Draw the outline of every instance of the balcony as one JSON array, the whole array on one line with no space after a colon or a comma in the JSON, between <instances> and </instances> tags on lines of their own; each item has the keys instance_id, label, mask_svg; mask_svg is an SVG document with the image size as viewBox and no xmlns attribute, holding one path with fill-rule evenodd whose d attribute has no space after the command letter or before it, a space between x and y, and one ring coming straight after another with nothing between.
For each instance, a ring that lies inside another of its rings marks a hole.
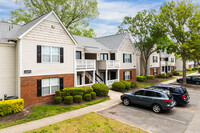
<instances>
[{"instance_id":1,"label":"balcony","mask_svg":"<svg viewBox=\"0 0 200 133\"><path fill-rule=\"evenodd\" d=\"M76 70L95 70L96 68L96 61L94 60L76 60Z\"/></svg>"},{"instance_id":2,"label":"balcony","mask_svg":"<svg viewBox=\"0 0 200 133\"><path fill-rule=\"evenodd\" d=\"M99 61L98 62L98 69L104 70L109 69L119 69L120 65L120 61L116 60L101 60Z\"/></svg>"}]
</instances>

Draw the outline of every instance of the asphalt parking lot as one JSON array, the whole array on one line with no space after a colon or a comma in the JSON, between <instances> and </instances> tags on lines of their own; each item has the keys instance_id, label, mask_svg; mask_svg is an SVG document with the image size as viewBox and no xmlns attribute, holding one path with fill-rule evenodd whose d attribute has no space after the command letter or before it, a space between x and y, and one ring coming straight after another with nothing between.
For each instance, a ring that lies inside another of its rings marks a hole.
<instances>
[{"instance_id":1,"label":"asphalt parking lot","mask_svg":"<svg viewBox=\"0 0 200 133\"><path fill-rule=\"evenodd\" d=\"M188 126L191 125L191 121L194 122L194 116L199 116L200 113L198 110L200 107L200 86L196 86L192 85L186 89L188 90L190 97L190 102L188 105L184 106L180 106L176 107L169 111L165 111L159 114L157 114L153 113L151 109L139 106L134 105L130 106L125 106L122 104L120 104L111 108L101 111L99 113L115 119L129 124L146 130L155 133L181 133L188 132L188 128L191 133L194 133L198 131L200 123L200 118L196 120L195 118L195 126L194 124L192 125L195 129L192 131L191 127ZM199 113L198 115L195 114Z\"/></svg>"}]
</instances>

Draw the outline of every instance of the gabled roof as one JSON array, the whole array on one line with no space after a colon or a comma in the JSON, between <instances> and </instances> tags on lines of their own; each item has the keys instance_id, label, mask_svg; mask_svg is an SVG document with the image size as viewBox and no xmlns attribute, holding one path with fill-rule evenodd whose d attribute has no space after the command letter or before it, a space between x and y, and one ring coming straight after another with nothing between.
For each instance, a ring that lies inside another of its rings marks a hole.
<instances>
[{"instance_id":1,"label":"gabled roof","mask_svg":"<svg viewBox=\"0 0 200 133\"><path fill-rule=\"evenodd\" d=\"M127 35L129 33L122 33L124 34L119 34L107 36L96 38L94 39L96 40L105 46L109 49L116 50L120 47L123 41Z\"/></svg>"}]
</instances>

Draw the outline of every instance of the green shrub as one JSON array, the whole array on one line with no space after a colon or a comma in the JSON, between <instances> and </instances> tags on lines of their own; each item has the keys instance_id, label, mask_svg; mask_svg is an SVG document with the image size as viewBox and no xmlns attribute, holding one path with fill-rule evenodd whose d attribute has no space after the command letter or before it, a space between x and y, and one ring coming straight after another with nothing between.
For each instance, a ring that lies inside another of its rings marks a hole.
<instances>
[{"instance_id":1,"label":"green shrub","mask_svg":"<svg viewBox=\"0 0 200 133\"><path fill-rule=\"evenodd\" d=\"M62 96L62 93L64 93L60 90L56 90L55 92L55 96Z\"/></svg>"},{"instance_id":2,"label":"green shrub","mask_svg":"<svg viewBox=\"0 0 200 133\"><path fill-rule=\"evenodd\" d=\"M123 82L114 82L112 85L112 90L122 92L125 90L126 86Z\"/></svg>"},{"instance_id":3,"label":"green shrub","mask_svg":"<svg viewBox=\"0 0 200 133\"><path fill-rule=\"evenodd\" d=\"M165 78L169 78L169 75L166 75Z\"/></svg>"},{"instance_id":4,"label":"green shrub","mask_svg":"<svg viewBox=\"0 0 200 133\"><path fill-rule=\"evenodd\" d=\"M87 101L91 101L91 94L85 94L84 96L84 100Z\"/></svg>"},{"instance_id":5,"label":"green shrub","mask_svg":"<svg viewBox=\"0 0 200 133\"><path fill-rule=\"evenodd\" d=\"M125 84L125 89L128 89L126 90L130 89L131 85L132 82L128 81L122 81L124 80L120 81L121 82L124 84Z\"/></svg>"},{"instance_id":6,"label":"green shrub","mask_svg":"<svg viewBox=\"0 0 200 133\"><path fill-rule=\"evenodd\" d=\"M95 92L91 92L91 98L93 101L96 97L96 93Z\"/></svg>"},{"instance_id":7,"label":"green shrub","mask_svg":"<svg viewBox=\"0 0 200 133\"><path fill-rule=\"evenodd\" d=\"M92 87L94 91L95 93L96 91L97 96L107 96L109 91L109 87L106 85L102 83L96 83L92 85Z\"/></svg>"},{"instance_id":8,"label":"green shrub","mask_svg":"<svg viewBox=\"0 0 200 133\"><path fill-rule=\"evenodd\" d=\"M62 100L62 97L60 96L55 96L54 99L54 103L56 104L60 104Z\"/></svg>"},{"instance_id":9,"label":"green shrub","mask_svg":"<svg viewBox=\"0 0 200 133\"><path fill-rule=\"evenodd\" d=\"M74 103L73 102L73 96L65 96L64 99L64 103L69 105L70 104Z\"/></svg>"},{"instance_id":10,"label":"green shrub","mask_svg":"<svg viewBox=\"0 0 200 133\"><path fill-rule=\"evenodd\" d=\"M137 83L133 82L131 84L131 88L133 88L137 87Z\"/></svg>"},{"instance_id":11,"label":"green shrub","mask_svg":"<svg viewBox=\"0 0 200 133\"><path fill-rule=\"evenodd\" d=\"M144 75L142 76L136 76L137 81L139 81L144 82L146 79Z\"/></svg>"},{"instance_id":12,"label":"green shrub","mask_svg":"<svg viewBox=\"0 0 200 133\"><path fill-rule=\"evenodd\" d=\"M79 95L83 96L84 94L84 89L80 87L74 87L70 88L64 88L63 91L64 96L72 96Z\"/></svg>"},{"instance_id":13,"label":"green shrub","mask_svg":"<svg viewBox=\"0 0 200 133\"><path fill-rule=\"evenodd\" d=\"M176 71L174 71L172 72L174 76L179 76L179 73Z\"/></svg>"},{"instance_id":14,"label":"green shrub","mask_svg":"<svg viewBox=\"0 0 200 133\"><path fill-rule=\"evenodd\" d=\"M192 68L187 68L186 71L192 71Z\"/></svg>"},{"instance_id":15,"label":"green shrub","mask_svg":"<svg viewBox=\"0 0 200 133\"><path fill-rule=\"evenodd\" d=\"M154 79L154 75L147 75L147 79Z\"/></svg>"},{"instance_id":16,"label":"green shrub","mask_svg":"<svg viewBox=\"0 0 200 133\"><path fill-rule=\"evenodd\" d=\"M23 110L24 106L24 100L22 99L14 99L12 100L8 100L0 101L0 116L4 116L10 114L20 112Z\"/></svg>"},{"instance_id":17,"label":"green shrub","mask_svg":"<svg viewBox=\"0 0 200 133\"><path fill-rule=\"evenodd\" d=\"M165 74L170 76L168 77L172 77L173 75L173 73L169 73Z\"/></svg>"},{"instance_id":18,"label":"green shrub","mask_svg":"<svg viewBox=\"0 0 200 133\"><path fill-rule=\"evenodd\" d=\"M165 73L159 73L158 76L158 78L165 78L166 77Z\"/></svg>"},{"instance_id":19,"label":"green shrub","mask_svg":"<svg viewBox=\"0 0 200 133\"><path fill-rule=\"evenodd\" d=\"M75 95L74 98L74 102L77 103L81 103L82 101L82 96L80 95Z\"/></svg>"},{"instance_id":20,"label":"green shrub","mask_svg":"<svg viewBox=\"0 0 200 133\"><path fill-rule=\"evenodd\" d=\"M84 86L80 88L83 88L84 92L84 94L89 94L93 91L92 87L88 86Z\"/></svg>"}]
</instances>

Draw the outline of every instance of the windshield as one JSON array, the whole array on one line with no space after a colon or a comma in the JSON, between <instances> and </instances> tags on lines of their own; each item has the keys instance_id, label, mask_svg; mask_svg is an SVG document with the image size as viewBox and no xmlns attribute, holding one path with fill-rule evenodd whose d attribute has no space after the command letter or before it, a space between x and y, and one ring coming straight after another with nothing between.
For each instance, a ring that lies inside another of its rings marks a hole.
<instances>
[{"instance_id":1,"label":"windshield","mask_svg":"<svg viewBox=\"0 0 200 133\"><path fill-rule=\"evenodd\" d=\"M187 88L182 88L183 93L186 94L188 93L186 89Z\"/></svg>"}]
</instances>

